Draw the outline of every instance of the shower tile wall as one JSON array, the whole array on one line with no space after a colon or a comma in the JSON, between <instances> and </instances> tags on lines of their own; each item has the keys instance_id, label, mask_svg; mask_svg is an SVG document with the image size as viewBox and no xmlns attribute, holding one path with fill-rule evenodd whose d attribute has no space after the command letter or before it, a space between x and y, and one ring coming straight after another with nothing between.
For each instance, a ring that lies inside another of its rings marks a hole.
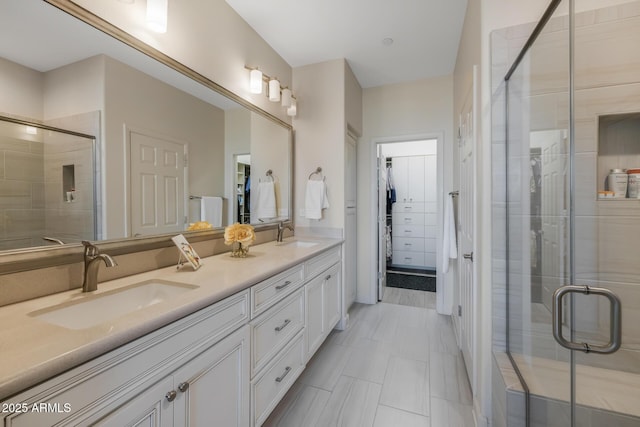
<instances>
[{"instance_id":1,"label":"shower tile wall","mask_svg":"<svg viewBox=\"0 0 640 427\"><path fill-rule=\"evenodd\" d=\"M31 246L33 241L39 240L45 227L44 208L43 175L43 143L36 140L22 140L15 136L8 136L0 138L0 182L0 250Z\"/></svg>"}]
</instances>

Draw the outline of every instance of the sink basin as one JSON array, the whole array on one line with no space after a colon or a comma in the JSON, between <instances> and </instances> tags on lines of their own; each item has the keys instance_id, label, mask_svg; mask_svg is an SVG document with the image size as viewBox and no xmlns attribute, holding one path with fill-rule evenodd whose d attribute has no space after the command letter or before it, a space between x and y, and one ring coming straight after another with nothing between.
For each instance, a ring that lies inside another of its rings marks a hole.
<instances>
[{"instance_id":1,"label":"sink basin","mask_svg":"<svg viewBox=\"0 0 640 427\"><path fill-rule=\"evenodd\" d=\"M161 280L149 280L98 295L88 295L80 300L59 305L34 312L30 315L48 323L75 330L86 329L147 307L170 300L178 295L199 287L194 285L190 285Z\"/></svg>"},{"instance_id":2,"label":"sink basin","mask_svg":"<svg viewBox=\"0 0 640 427\"><path fill-rule=\"evenodd\" d=\"M309 241L297 240L292 240L294 241L284 242L280 245L283 246L292 246L302 248L307 248L315 246L319 244L318 242Z\"/></svg>"}]
</instances>

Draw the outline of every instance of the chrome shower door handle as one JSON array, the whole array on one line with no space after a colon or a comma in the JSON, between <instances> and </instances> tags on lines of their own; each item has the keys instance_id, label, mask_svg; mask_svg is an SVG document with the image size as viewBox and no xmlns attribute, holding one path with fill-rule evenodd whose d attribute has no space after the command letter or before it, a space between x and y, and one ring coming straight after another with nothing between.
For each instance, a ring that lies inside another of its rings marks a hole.
<instances>
[{"instance_id":1,"label":"chrome shower door handle","mask_svg":"<svg viewBox=\"0 0 640 427\"><path fill-rule=\"evenodd\" d=\"M554 293L552 301L553 333L554 337L559 344L568 349L582 351L586 353L594 353L609 354L613 353L619 349L621 345L621 302L617 295L608 289L595 287L583 286L569 285L558 288ZM598 295L606 297L609 301L611 305L610 310L610 335L609 342L605 345L595 345L587 343L577 343L564 338L562 330L563 308L562 300L564 296L569 293L577 293L585 295Z\"/></svg>"}]
</instances>

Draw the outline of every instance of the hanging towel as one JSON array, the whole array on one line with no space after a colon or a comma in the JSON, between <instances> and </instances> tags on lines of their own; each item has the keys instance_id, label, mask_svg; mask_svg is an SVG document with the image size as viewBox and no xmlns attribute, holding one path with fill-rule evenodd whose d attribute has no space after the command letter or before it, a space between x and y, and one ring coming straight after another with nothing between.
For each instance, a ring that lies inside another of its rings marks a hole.
<instances>
[{"instance_id":1,"label":"hanging towel","mask_svg":"<svg viewBox=\"0 0 640 427\"><path fill-rule=\"evenodd\" d=\"M200 213L201 221L206 221L210 223L213 227L222 227L222 209L223 205L222 198L220 197L203 196L201 200Z\"/></svg>"},{"instance_id":2,"label":"hanging towel","mask_svg":"<svg viewBox=\"0 0 640 427\"><path fill-rule=\"evenodd\" d=\"M275 190L275 185L274 181L265 181L258 184L258 194L256 211L257 217L260 220L272 219L277 217Z\"/></svg>"},{"instance_id":3,"label":"hanging towel","mask_svg":"<svg viewBox=\"0 0 640 427\"><path fill-rule=\"evenodd\" d=\"M309 219L322 219L322 210L328 208L329 204L327 194L327 189L324 180L308 180L306 189L305 204L305 216Z\"/></svg>"},{"instance_id":4,"label":"hanging towel","mask_svg":"<svg viewBox=\"0 0 640 427\"><path fill-rule=\"evenodd\" d=\"M443 245L443 272L448 273L450 259L457 259L457 254L456 231L454 211L453 200L453 195L449 195L445 204L444 226Z\"/></svg>"}]
</instances>

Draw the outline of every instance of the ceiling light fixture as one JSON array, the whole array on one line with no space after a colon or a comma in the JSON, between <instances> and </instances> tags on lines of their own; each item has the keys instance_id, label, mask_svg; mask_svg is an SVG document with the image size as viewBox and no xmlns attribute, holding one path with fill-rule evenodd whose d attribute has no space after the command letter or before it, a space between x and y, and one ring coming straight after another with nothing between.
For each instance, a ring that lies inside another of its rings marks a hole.
<instances>
[{"instance_id":1,"label":"ceiling light fixture","mask_svg":"<svg viewBox=\"0 0 640 427\"><path fill-rule=\"evenodd\" d=\"M264 83L267 82L267 96L270 101L275 102L281 102L282 107L286 109L287 115L292 116L292 117L297 115L296 99L291 90L287 87L282 88L279 81L276 77L271 77L265 74L256 67L249 67L245 65L245 69L250 70L249 89L250 93L255 94L262 94Z\"/></svg>"},{"instance_id":2,"label":"ceiling light fixture","mask_svg":"<svg viewBox=\"0 0 640 427\"><path fill-rule=\"evenodd\" d=\"M391 46L394 42L394 40L392 38L388 37L383 39L382 40L382 44L385 46Z\"/></svg>"},{"instance_id":3,"label":"ceiling light fixture","mask_svg":"<svg viewBox=\"0 0 640 427\"><path fill-rule=\"evenodd\" d=\"M168 0L147 0L146 21L148 27L152 30L159 33L166 33L167 29L168 9Z\"/></svg>"}]
</instances>

